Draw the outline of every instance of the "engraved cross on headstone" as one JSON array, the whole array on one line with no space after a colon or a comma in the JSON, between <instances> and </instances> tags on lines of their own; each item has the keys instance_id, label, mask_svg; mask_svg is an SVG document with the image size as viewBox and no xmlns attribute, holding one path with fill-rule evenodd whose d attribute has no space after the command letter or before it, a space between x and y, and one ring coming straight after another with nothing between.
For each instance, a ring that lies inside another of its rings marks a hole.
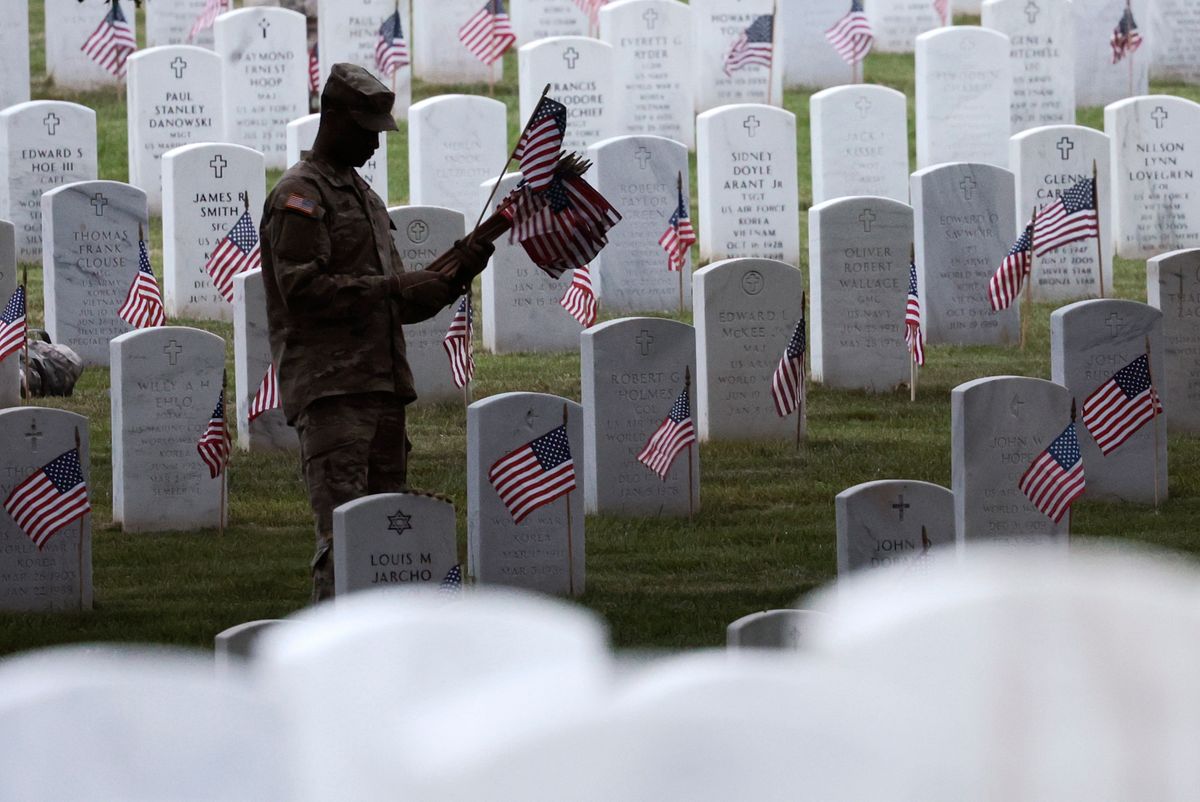
<instances>
[{"instance_id":1,"label":"engraved cross on headstone","mask_svg":"<svg viewBox=\"0 0 1200 802\"><path fill-rule=\"evenodd\" d=\"M162 349L164 354L168 357L169 363L172 366L177 365L177 360L183 349L175 339L171 339L167 345Z\"/></svg>"},{"instance_id":2,"label":"engraved cross on headstone","mask_svg":"<svg viewBox=\"0 0 1200 802\"><path fill-rule=\"evenodd\" d=\"M574 70L580 56L577 50L574 47L570 47L562 53L562 60L566 63L569 70Z\"/></svg>"},{"instance_id":3,"label":"engraved cross on headstone","mask_svg":"<svg viewBox=\"0 0 1200 802\"><path fill-rule=\"evenodd\" d=\"M534 422L541 417L532 409L528 409L525 418L527 428L532 429L534 428Z\"/></svg>"},{"instance_id":4,"label":"engraved cross on headstone","mask_svg":"<svg viewBox=\"0 0 1200 802\"><path fill-rule=\"evenodd\" d=\"M961 181L959 185L964 195L964 200L968 201L972 200L972 195L974 190L977 186L977 183L973 177L968 175Z\"/></svg>"},{"instance_id":5,"label":"engraved cross on headstone","mask_svg":"<svg viewBox=\"0 0 1200 802\"><path fill-rule=\"evenodd\" d=\"M1072 140L1068 136L1064 136L1057 142L1056 146L1060 153L1061 159L1065 161L1069 159L1071 153L1075 146Z\"/></svg>"},{"instance_id":6,"label":"engraved cross on headstone","mask_svg":"<svg viewBox=\"0 0 1200 802\"><path fill-rule=\"evenodd\" d=\"M1020 415L1020 407L1024 405L1025 402L1020 399L1018 395L1014 395L1010 403L1010 413L1014 418L1018 418Z\"/></svg>"},{"instance_id":7,"label":"engraved cross on headstone","mask_svg":"<svg viewBox=\"0 0 1200 802\"><path fill-rule=\"evenodd\" d=\"M657 19L659 15L653 9L649 9L643 14L643 18L646 23L647 30L654 30L655 28Z\"/></svg>"},{"instance_id":8,"label":"engraved cross on headstone","mask_svg":"<svg viewBox=\"0 0 1200 802\"><path fill-rule=\"evenodd\" d=\"M47 130L48 135L52 136L55 135L57 126L61 123L61 119L52 111L42 120Z\"/></svg>"},{"instance_id":9,"label":"engraved cross on headstone","mask_svg":"<svg viewBox=\"0 0 1200 802\"><path fill-rule=\"evenodd\" d=\"M188 62L178 55L171 63L169 66L174 71L176 79L182 79L184 71L188 68Z\"/></svg>"},{"instance_id":10,"label":"engraved cross on headstone","mask_svg":"<svg viewBox=\"0 0 1200 802\"><path fill-rule=\"evenodd\" d=\"M43 437L43 432L36 427L36 420L31 420L29 429L30 430L23 435L30 442L30 450L36 452L37 448L38 440Z\"/></svg>"},{"instance_id":11,"label":"engraved cross on headstone","mask_svg":"<svg viewBox=\"0 0 1200 802\"><path fill-rule=\"evenodd\" d=\"M214 177L219 179L223 177L223 172L228 163L219 153L209 162L209 166L212 168Z\"/></svg>"},{"instance_id":12,"label":"engraved cross on headstone","mask_svg":"<svg viewBox=\"0 0 1200 802\"><path fill-rule=\"evenodd\" d=\"M90 202L95 210L96 216L103 216L105 208L109 203L102 193L98 192L91 198Z\"/></svg>"},{"instance_id":13,"label":"engraved cross on headstone","mask_svg":"<svg viewBox=\"0 0 1200 802\"><path fill-rule=\"evenodd\" d=\"M869 209L864 209L858 219L863 226L863 231L870 234L873 222L878 218L873 211Z\"/></svg>"},{"instance_id":14,"label":"engraved cross on headstone","mask_svg":"<svg viewBox=\"0 0 1200 802\"><path fill-rule=\"evenodd\" d=\"M638 162L641 169L646 169L652 157L650 150L640 145L635 152L635 158Z\"/></svg>"},{"instance_id":15,"label":"engraved cross on headstone","mask_svg":"<svg viewBox=\"0 0 1200 802\"><path fill-rule=\"evenodd\" d=\"M1120 335L1121 331L1125 326L1124 320L1118 313L1114 312L1107 317L1104 324L1110 329L1111 336L1115 338Z\"/></svg>"},{"instance_id":16,"label":"engraved cross on headstone","mask_svg":"<svg viewBox=\"0 0 1200 802\"><path fill-rule=\"evenodd\" d=\"M756 130L761 124L757 119L755 115L751 115L744 120L743 127L747 130L749 138L754 138L756 134Z\"/></svg>"},{"instance_id":17,"label":"engraved cross on headstone","mask_svg":"<svg viewBox=\"0 0 1200 802\"><path fill-rule=\"evenodd\" d=\"M865 118L872 106L871 100L865 96L860 96L855 105L861 116Z\"/></svg>"},{"instance_id":18,"label":"engraved cross on headstone","mask_svg":"<svg viewBox=\"0 0 1200 802\"><path fill-rule=\"evenodd\" d=\"M1169 113L1161 106L1157 106L1151 115L1157 129L1163 128L1165 122L1169 117Z\"/></svg>"},{"instance_id":19,"label":"engraved cross on headstone","mask_svg":"<svg viewBox=\"0 0 1200 802\"><path fill-rule=\"evenodd\" d=\"M635 340L636 343L640 348L641 355L645 356L649 354L651 346L655 338L650 334L648 330L642 330Z\"/></svg>"},{"instance_id":20,"label":"engraved cross on headstone","mask_svg":"<svg viewBox=\"0 0 1200 802\"><path fill-rule=\"evenodd\" d=\"M427 239L429 231L428 224L421 220L414 220L407 226L407 233L410 240L415 243L422 243Z\"/></svg>"},{"instance_id":21,"label":"engraved cross on headstone","mask_svg":"<svg viewBox=\"0 0 1200 802\"><path fill-rule=\"evenodd\" d=\"M1034 0L1029 0L1029 1L1024 8L1029 24L1035 24L1040 13L1041 9Z\"/></svg>"},{"instance_id":22,"label":"engraved cross on headstone","mask_svg":"<svg viewBox=\"0 0 1200 802\"><path fill-rule=\"evenodd\" d=\"M268 34L268 30L270 26L269 20L265 18L260 19L259 26L262 32L262 38L266 39Z\"/></svg>"},{"instance_id":23,"label":"engraved cross on headstone","mask_svg":"<svg viewBox=\"0 0 1200 802\"><path fill-rule=\"evenodd\" d=\"M905 510L911 508L911 504L904 502L903 494L899 494L897 503L890 506L898 511L899 518L900 522L904 520L904 516Z\"/></svg>"}]
</instances>

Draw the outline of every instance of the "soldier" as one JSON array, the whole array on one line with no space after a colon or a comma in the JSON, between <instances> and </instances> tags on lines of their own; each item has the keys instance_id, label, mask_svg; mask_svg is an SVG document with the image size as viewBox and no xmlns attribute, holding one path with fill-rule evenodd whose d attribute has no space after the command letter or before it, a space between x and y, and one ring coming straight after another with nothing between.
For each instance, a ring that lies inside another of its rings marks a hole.
<instances>
[{"instance_id":1,"label":"soldier","mask_svg":"<svg viewBox=\"0 0 1200 802\"><path fill-rule=\"evenodd\" d=\"M318 546L312 564L314 602L333 596L332 511L336 506L367 494L405 490L410 443L406 437L405 406L416 398L401 325L428 319L468 291L471 278L482 270L493 249L490 243L456 244L458 272L405 271L393 242L386 206L353 169L366 163L379 145L379 133L397 129L391 113L395 95L362 67L336 63L323 90L321 121L312 152L286 172L266 201L261 227L262 259L272 356L278 372L284 411L289 423L298 429L305 481L316 524Z\"/></svg>"}]
</instances>

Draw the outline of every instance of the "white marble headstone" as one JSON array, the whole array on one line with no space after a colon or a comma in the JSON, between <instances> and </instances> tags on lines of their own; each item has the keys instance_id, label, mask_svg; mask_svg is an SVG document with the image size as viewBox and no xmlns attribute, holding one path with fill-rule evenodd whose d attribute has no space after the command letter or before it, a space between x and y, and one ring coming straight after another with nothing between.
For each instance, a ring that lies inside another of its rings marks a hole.
<instances>
[{"instance_id":1,"label":"white marble headstone","mask_svg":"<svg viewBox=\"0 0 1200 802\"><path fill-rule=\"evenodd\" d=\"M919 575L941 556L931 549L955 544L953 493L945 487L923 481L901 480L880 480L858 484L839 493L835 499L838 573L839 577L856 570L889 566L906 566L909 573Z\"/></svg>"},{"instance_id":2,"label":"white marble headstone","mask_svg":"<svg viewBox=\"0 0 1200 802\"><path fill-rule=\"evenodd\" d=\"M1164 407L1170 430L1191 433L1200 432L1200 248L1170 252L1147 260L1147 303L1162 312L1163 359L1155 370L1157 384L1165 388L1165 394L1172 402Z\"/></svg>"},{"instance_id":3,"label":"white marble headstone","mask_svg":"<svg viewBox=\"0 0 1200 802\"><path fill-rule=\"evenodd\" d=\"M614 66L615 52L611 45L586 37L558 37L537 41L521 47L518 54L519 73L520 119L524 123L536 108L546 83L550 84L549 96L567 107L567 125L563 145L565 151L582 151L592 144L617 133L617 107L619 93L623 91L617 84Z\"/></svg>"},{"instance_id":4,"label":"white marble headstone","mask_svg":"<svg viewBox=\"0 0 1200 802\"><path fill-rule=\"evenodd\" d=\"M308 51L306 21L303 14L280 8L244 8L221 15L215 23L215 50L222 59L222 79L224 87L224 140L256 149L264 155L270 168L286 167L286 124L309 112Z\"/></svg>"},{"instance_id":5,"label":"white marble headstone","mask_svg":"<svg viewBox=\"0 0 1200 802\"><path fill-rule=\"evenodd\" d=\"M1193 83L1200 82L1200 6L1190 0L1155 0L1150 9L1152 34L1155 40L1154 57L1149 69L1153 78Z\"/></svg>"},{"instance_id":6,"label":"white marble headstone","mask_svg":"<svg viewBox=\"0 0 1200 802\"><path fill-rule=\"evenodd\" d=\"M832 2L825 0L790 0L779 4L780 26L780 44L786 51L784 79L787 87L826 88L853 82L856 72L834 49L825 35L849 10L850 3Z\"/></svg>"},{"instance_id":7,"label":"white marble headstone","mask_svg":"<svg viewBox=\"0 0 1200 802\"><path fill-rule=\"evenodd\" d=\"M397 95L392 112L402 120L411 102L412 88L412 71L411 60L413 51L412 22L408 3L395 0L320 0L317 4L317 16L320 80L319 86L323 86L334 64L341 62L354 64L371 72ZM409 64L399 68L392 77L384 77L377 67L375 53L381 26L398 9L400 13L402 33L409 48Z\"/></svg>"},{"instance_id":8,"label":"white marble headstone","mask_svg":"<svg viewBox=\"0 0 1200 802\"><path fill-rule=\"evenodd\" d=\"M573 351L578 348L579 324L559 303L570 285L570 276L565 274L556 280L534 265L522 246L502 236L495 244L496 249L489 266L480 277L482 304L482 340L484 348L494 353ZM516 186L520 179L520 173L508 173L501 182L493 204L493 210ZM488 181L481 186L480 204L486 200L495 181Z\"/></svg>"},{"instance_id":9,"label":"white marble headstone","mask_svg":"<svg viewBox=\"0 0 1200 802\"><path fill-rule=\"evenodd\" d=\"M728 649L801 649L808 630L814 617L823 614L808 610L788 609L774 609L748 614L730 623L726 628L726 645Z\"/></svg>"},{"instance_id":10,"label":"white marble headstone","mask_svg":"<svg viewBox=\"0 0 1200 802\"><path fill-rule=\"evenodd\" d=\"M126 92L128 115L128 148L130 183L146 191L151 211L160 212L162 207L161 178L161 157L167 150L193 143L220 140L224 130L224 112L220 72L221 58L211 51L196 47L177 45L152 48L140 51L129 58Z\"/></svg>"},{"instance_id":11,"label":"white marble headstone","mask_svg":"<svg viewBox=\"0 0 1200 802\"><path fill-rule=\"evenodd\" d=\"M205 431L221 390L225 359L225 340L214 334L194 328L171 326L132 331L111 340L113 461L113 520L127 532L187 531L219 525L221 477L213 478L195 446Z\"/></svg>"},{"instance_id":12,"label":"white marble headstone","mask_svg":"<svg viewBox=\"0 0 1200 802\"><path fill-rule=\"evenodd\" d=\"M464 391L454 384L443 341L457 308L457 304L451 304L429 319L418 323L406 324L403 328L406 344L406 354L417 395L417 404L462 401ZM461 211L431 206L399 206L387 210L395 228L391 234L407 271L422 270L465 235L466 220Z\"/></svg>"},{"instance_id":13,"label":"white marble headstone","mask_svg":"<svg viewBox=\"0 0 1200 802\"><path fill-rule=\"evenodd\" d=\"M954 160L1007 166L1012 72L1009 37L992 30L966 26L939 29L922 35L916 41L916 140L918 169Z\"/></svg>"},{"instance_id":14,"label":"white marble headstone","mask_svg":"<svg viewBox=\"0 0 1200 802\"><path fill-rule=\"evenodd\" d=\"M1099 249L1095 238L1074 243L1037 257L1033 264L1031 294L1034 301L1067 300L1100 295L1100 275L1097 269L1097 258L1102 259L1104 294L1112 294L1113 219L1110 188L1112 175L1109 153L1110 143L1107 135L1092 128L1072 125L1039 127L1022 132L1010 140L1010 165L1016 180L1016 217L1018 228L1022 230L1031 218L1034 208L1048 206L1082 179L1093 177L1093 165L1097 172L1100 226L1103 247Z\"/></svg>"},{"instance_id":15,"label":"white marble headstone","mask_svg":"<svg viewBox=\"0 0 1200 802\"><path fill-rule=\"evenodd\" d=\"M70 524L51 536L40 550L7 513L0 516L0 611L67 611L90 610L92 606L92 515L85 515L82 521ZM75 447L78 436L82 473L89 486L89 496L94 505L96 497L89 459L89 430L87 417L57 409L28 406L0 410L0 495L7 498L12 489L55 458Z\"/></svg>"},{"instance_id":16,"label":"white marble headstone","mask_svg":"<svg viewBox=\"0 0 1200 802\"><path fill-rule=\"evenodd\" d=\"M636 458L665 419L681 393L690 370L692 413L695 421L696 373L695 329L685 323L659 318L636 317L608 321L584 331L581 336L581 370L585 455L587 467L585 495L588 512L628 516L683 517L700 509L698 446L694 445L675 457L665 481Z\"/></svg>"},{"instance_id":17,"label":"white marble headstone","mask_svg":"<svg viewBox=\"0 0 1200 802\"><path fill-rule=\"evenodd\" d=\"M171 45L193 45L210 49L213 45L213 30L211 26L197 33L195 37L189 39L189 35L194 24L209 0L161 0L153 1L144 4L146 39L148 48Z\"/></svg>"},{"instance_id":18,"label":"white marble headstone","mask_svg":"<svg viewBox=\"0 0 1200 802\"><path fill-rule=\"evenodd\" d=\"M911 197L915 216L915 251L922 316L922 330L928 342L968 345L1014 345L1020 338L1019 306L1015 304L1004 310L993 311L987 296L988 282L1012 245L1014 180L1010 171L987 164L949 163L919 171L912 175Z\"/></svg>"},{"instance_id":19,"label":"white marble headstone","mask_svg":"<svg viewBox=\"0 0 1200 802\"><path fill-rule=\"evenodd\" d=\"M1149 90L1149 69L1156 47L1149 12L1152 0L1072 0L1075 61L1075 101L1078 106L1101 106L1129 97L1146 94ZM1144 42L1141 48L1115 65L1112 59L1111 36L1121 19L1128 2Z\"/></svg>"},{"instance_id":20,"label":"white marble headstone","mask_svg":"<svg viewBox=\"0 0 1200 802\"><path fill-rule=\"evenodd\" d=\"M695 85L691 63L693 29L691 8L675 0L620 0L604 7L599 14L601 39L613 47L612 69L615 74L617 108L613 130L618 133L658 135L679 141L690 148L694 146Z\"/></svg>"},{"instance_id":21,"label":"white marble headstone","mask_svg":"<svg viewBox=\"0 0 1200 802\"><path fill-rule=\"evenodd\" d=\"M796 117L791 112L769 106L748 104L717 108L700 115L697 121L698 138L697 167L699 218L698 232L701 260L709 261L740 257L771 258L797 265L800 252Z\"/></svg>"},{"instance_id":22,"label":"white marble headstone","mask_svg":"<svg viewBox=\"0 0 1200 802\"><path fill-rule=\"evenodd\" d=\"M584 459L583 411L578 403L549 394L512 392L499 394L471 404L467 410L467 510L469 572L478 584L508 586L563 596L580 595L585 591L585 532L583 490L589 479L591 467ZM517 524L487 475L498 460L565 424L570 453L574 465L576 488L568 494L534 510Z\"/></svg>"},{"instance_id":23,"label":"white marble headstone","mask_svg":"<svg viewBox=\"0 0 1200 802\"><path fill-rule=\"evenodd\" d=\"M518 45L524 45L540 39L559 36L588 36L590 24L588 16L575 0L509 0L507 6Z\"/></svg>"},{"instance_id":24,"label":"white marble headstone","mask_svg":"<svg viewBox=\"0 0 1200 802\"><path fill-rule=\"evenodd\" d=\"M786 62L779 24L775 25L774 68L770 69L760 65L751 65L730 74L725 73L725 60L732 46L757 18L775 13L777 3L773 0L692 0L689 4L693 11L694 40L692 68L696 87L696 112L703 112L724 105L749 103L782 105L783 78Z\"/></svg>"},{"instance_id":25,"label":"white marble headstone","mask_svg":"<svg viewBox=\"0 0 1200 802\"><path fill-rule=\"evenodd\" d=\"M1085 400L1119 370L1146 352L1149 344L1151 375L1165 411L1174 405L1161 377L1164 364L1163 313L1149 305L1127 300L1104 299L1079 301L1055 310L1050 317L1052 380L1066 387L1078 405L1080 446L1085 468L1086 484L1085 498L1128 502L1155 503L1156 475L1161 499L1167 498L1167 423L1164 417L1146 424L1105 457L1081 418Z\"/></svg>"},{"instance_id":26,"label":"white marble headstone","mask_svg":"<svg viewBox=\"0 0 1200 802\"><path fill-rule=\"evenodd\" d=\"M110 10L110 0L44 0L45 19L48 23L45 38L45 63L47 76L51 78L58 89L75 90L89 90L119 84L118 78L87 55L82 48ZM122 13L136 38L138 25L134 0L120 0ZM6 16L11 6L6 2Z\"/></svg>"},{"instance_id":27,"label":"white marble headstone","mask_svg":"<svg viewBox=\"0 0 1200 802\"><path fill-rule=\"evenodd\" d=\"M832 387L888 392L909 380L909 354L904 338L910 251L913 241L913 210L909 205L889 199L865 196L830 200L809 209L810 321L810 349L813 380Z\"/></svg>"},{"instance_id":28,"label":"white marble headstone","mask_svg":"<svg viewBox=\"0 0 1200 802\"><path fill-rule=\"evenodd\" d=\"M908 202L909 150L906 97L892 88L874 85L838 86L818 92L810 96L810 113L813 203L851 195L873 195Z\"/></svg>"},{"instance_id":29,"label":"white marble headstone","mask_svg":"<svg viewBox=\"0 0 1200 802\"><path fill-rule=\"evenodd\" d=\"M320 120L320 114L310 114L287 123L286 132L286 160L288 168L300 161L305 151L310 151L316 139ZM355 169L386 204L389 190L387 148L387 133L380 133L380 146L364 165Z\"/></svg>"},{"instance_id":30,"label":"white marble headstone","mask_svg":"<svg viewBox=\"0 0 1200 802\"><path fill-rule=\"evenodd\" d=\"M426 206L440 206L457 210L474 223L480 211L479 185L496 176L508 158L507 131L507 110L504 104L494 99L471 95L454 94L434 97L416 103L409 109L408 150L410 204Z\"/></svg>"},{"instance_id":31,"label":"white marble headstone","mask_svg":"<svg viewBox=\"0 0 1200 802\"><path fill-rule=\"evenodd\" d=\"M488 66L474 56L459 39L459 30L484 4L476 0L442 0L438 2L418 2L413 4L412 33L413 76L430 84L459 84L502 80L504 76L503 58Z\"/></svg>"},{"instance_id":32,"label":"white marble headstone","mask_svg":"<svg viewBox=\"0 0 1200 802\"><path fill-rule=\"evenodd\" d=\"M7 305L18 285L15 232L12 222L0 219L0 304ZM19 405L21 401L19 359L18 355L14 354L0 361L0 409Z\"/></svg>"},{"instance_id":33,"label":"white marble headstone","mask_svg":"<svg viewBox=\"0 0 1200 802\"><path fill-rule=\"evenodd\" d=\"M622 219L608 234L609 242L592 264L591 279L602 309L609 312L636 312L678 310L681 296L685 308L691 305L691 263L690 250L681 273L669 271L666 253L658 242L678 204L678 179L682 176L684 198L692 215L687 150L681 143L655 136L625 136L601 141L588 149L588 158L594 163L587 180L622 214Z\"/></svg>"},{"instance_id":34,"label":"white marble headstone","mask_svg":"<svg viewBox=\"0 0 1200 802\"><path fill-rule=\"evenodd\" d=\"M4 76L0 83L0 109L30 100L30 47L28 27L28 0L9 0L7 4L5 23L0 29L0 75Z\"/></svg>"},{"instance_id":35,"label":"white marble headstone","mask_svg":"<svg viewBox=\"0 0 1200 802\"><path fill-rule=\"evenodd\" d=\"M131 329L131 325L117 315L139 270L139 228L149 238L149 220L145 193L131 185L109 181L90 181L70 184L45 193L42 197L43 238L45 245L42 262L45 287L45 324L52 341L68 346L81 356L85 365L108 365L110 339Z\"/></svg>"},{"instance_id":36,"label":"white marble headstone","mask_svg":"<svg viewBox=\"0 0 1200 802\"><path fill-rule=\"evenodd\" d=\"M438 586L459 562L457 553L455 508L448 499L418 493L386 493L363 497L341 505L333 511L335 580L337 597L357 591L386 587Z\"/></svg>"},{"instance_id":37,"label":"white marble headstone","mask_svg":"<svg viewBox=\"0 0 1200 802\"><path fill-rule=\"evenodd\" d=\"M1200 144L1196 137L1200 127L1200 104L1183 98L1164 95L1149 95L1116 102L1106 107L1104 113L1104 128L1110 139L1113 180L1110 200L1114 212L1113 229L1118 255L1130 259L1146 258L1176 249L1194 247L1200 243L1200 190L1195 182L1200 170Z\"/></svg>"},{"instance_id":38,"label":"white marble headstone","mask_svg":"<svg viewBox=\"0 0 1200 802\"><path fill-rule=\"evenodd\" d=\"M947 24L938 15L933 0L869 0L863 4L875 37L874 50L881 53L912 53L918 36Z\"/></svg>"},{"instance_id":39,"label":"white marble headstone","mask_svg":"<svg viewBox=\"0 0 1200 802\"><path fill-rule=\"evenodd\" d=\"M1009 36L1011 44L1012 89L1011 108L1012 133L1035 127L1047 125L1075 124L1074 39L1070 0L989 0L983 4L981 25Z\"/></svg>"},{"instance_id":40,"label":"white marble headstone","mask_svg":"<svg viewBox=\"0 0 1200 802\"><path fill-rule=\"evenodd\" d=\"M205 143L188 145L169 151L162 158L163 184L163 248L164 302L168 316L230 321L233 316L232 306L221 297L205 268L208 258L247 208L242 193L248 193L250 215L257 231L266 194L263 155L257 151L234 144Z\"/></svg>"},{"instance_id":41,"label":"white marble headstone","mask_svg":"<svg viewBox=\"0 0 1200 802\"><path fill-rule=\"evenodd\" d=\"M805 431L807 408L782 418L778 415L771 390L774 373L804 312L801 307L804 278L800 270L786 263L761 259L732 259L713 264L695 272L695 322L697 342L697 374L696 385L697 433L701 440L760 440L786 442L799 439Z\"/></svg>"},{"instance_id":42,"label":"white marble headstone","mask_svg":"<svg viewBox=\"0 0 1200 802\"><path fill-rule=\"evenodd\" d=\"M253 269L234 276L233 283L234 376L237 440L240 450L248 451L296 450L300 447L296 430L288 425L282 408L271 409L259 415L253 422L249 421L249 410L272 362L268 330L265 292L261 269Z\"/></svg>"},{"instance_id":43,"label":"white marble headstone","mask_svg":"<svg viewBox=\"0 0 1200 802\"><path fill-rule=\"evenodd\" d=\"M1019 487L1019 481L1033 461L1062 433L1070 421L1071 394L1064 386L1041 379L1011 376L984 377L957 386L951 393L951 489L954 493L956 538L959 545L996 540L1015 545L1034 544L1049 538L1065 547L1070 529L1069 514L1056 523L1036 508Z\"/></svg>"},{"instance_id":44,"label":"white marble headstone","mask_svg":"<svg viewBox=\"0 0 1200 802\"><path fill-rule=\"evenodd\" d=\"M41 196L46 191L71 182L95 180L98 174L97 157L96 114L92 109L74 103L38 100L19 104L0 110L0 219L7 219L15 225L18 260L35 262L41 259Z\"/></svg>"}]
</instances>

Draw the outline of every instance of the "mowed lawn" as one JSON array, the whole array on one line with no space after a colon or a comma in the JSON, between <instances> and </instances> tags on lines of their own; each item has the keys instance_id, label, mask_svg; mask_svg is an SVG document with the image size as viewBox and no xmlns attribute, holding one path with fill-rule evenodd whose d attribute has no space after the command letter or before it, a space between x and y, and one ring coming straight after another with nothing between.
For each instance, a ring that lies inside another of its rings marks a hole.
<instances>
[{"instance_id":1,"label":"mowed lawn","mask_svg":"<svg viewBox=\"0 0 1200 802\"><path fill-rule=\"evenodd\" d=\"M676 648L720 645L727 622L752 611L791 604L804 593L835 578L834 494L856 483L890 477L950 483L950 390L963 381L1002 373L1049 378L1049 305L1035 306L1026 349L930 347L918 399L910 404L906 390L880 396L811 388L808 441L798 451L793 444L706 444L701 449L701 509L693 521L587 517L587 593L581 601L608 619L618 647ZM296 456L237 454L230 469L231 522L228 531L127 536L111 524L111 439L107 370L88 369L72 398L37 401L87 415L90 421L95 610L86 614L0 615L0 654L65 642L146 641L209 648L218 630L247 620L288 615L306 605L313 535ZM1200 550L1194 522L1200 518L1200 443L1174 435L1170 441L1170 496L1160 511L1133 505L1078 503L1073 519L1076 537L1133 539L1191 553ZM412 411L413 487L448 494L459 511L459 549L465 561L465 412L461 407L443 406ZM127 180L124 91L59 92L45 79L41 3L30 7L35 98L59 98L89 105L98 113L100 178ZM580 398L578 357L574 354L497 356L477 353L476 399L507 391L539 391ZM911 129L914 91L912 56L872 55L866 63L866 81L892 86L908 95ZM806 210L810 201L808 91L789 90L785 106L798 116L799 195ZM407 137L404 129L388 138L392 205L407 201ZM1117 261L1115 295L1145 301L1144 263ZM510 142L518 130L515 56L509 55L496 96L509 106ZM31 319L39 326L42 318L41 267L29 265ZM487 93L486 86L439 87L417 84L413 100L451 92ZM232 377L232 326L202 321L174 320L225 336ZM1153 90L1200 100L1198 87L1156 84ZM152 222L153 262L161 272L161 220ZM1079 124L1101 127L1102 109L1080 109Z\"/></svg>"}]
</instances>

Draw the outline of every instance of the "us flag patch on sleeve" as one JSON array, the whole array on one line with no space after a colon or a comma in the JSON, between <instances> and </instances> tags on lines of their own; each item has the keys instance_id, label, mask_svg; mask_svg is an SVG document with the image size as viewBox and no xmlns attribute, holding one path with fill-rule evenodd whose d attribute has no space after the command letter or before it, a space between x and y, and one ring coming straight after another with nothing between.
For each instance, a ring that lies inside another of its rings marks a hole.
<instances>
[{"instance_id":1,"label":"us flag patch on sleeve","mask_svg":"<svg viewBox=\"0 0 1200 802\"><path fill-rule=\"evenodd\" d=\"M318 205L316 201L304 197L295 193L291 193L288 197L285 204L285 208L296 211L309 216L316 216Z\"/></svg>"}]
</instances>

